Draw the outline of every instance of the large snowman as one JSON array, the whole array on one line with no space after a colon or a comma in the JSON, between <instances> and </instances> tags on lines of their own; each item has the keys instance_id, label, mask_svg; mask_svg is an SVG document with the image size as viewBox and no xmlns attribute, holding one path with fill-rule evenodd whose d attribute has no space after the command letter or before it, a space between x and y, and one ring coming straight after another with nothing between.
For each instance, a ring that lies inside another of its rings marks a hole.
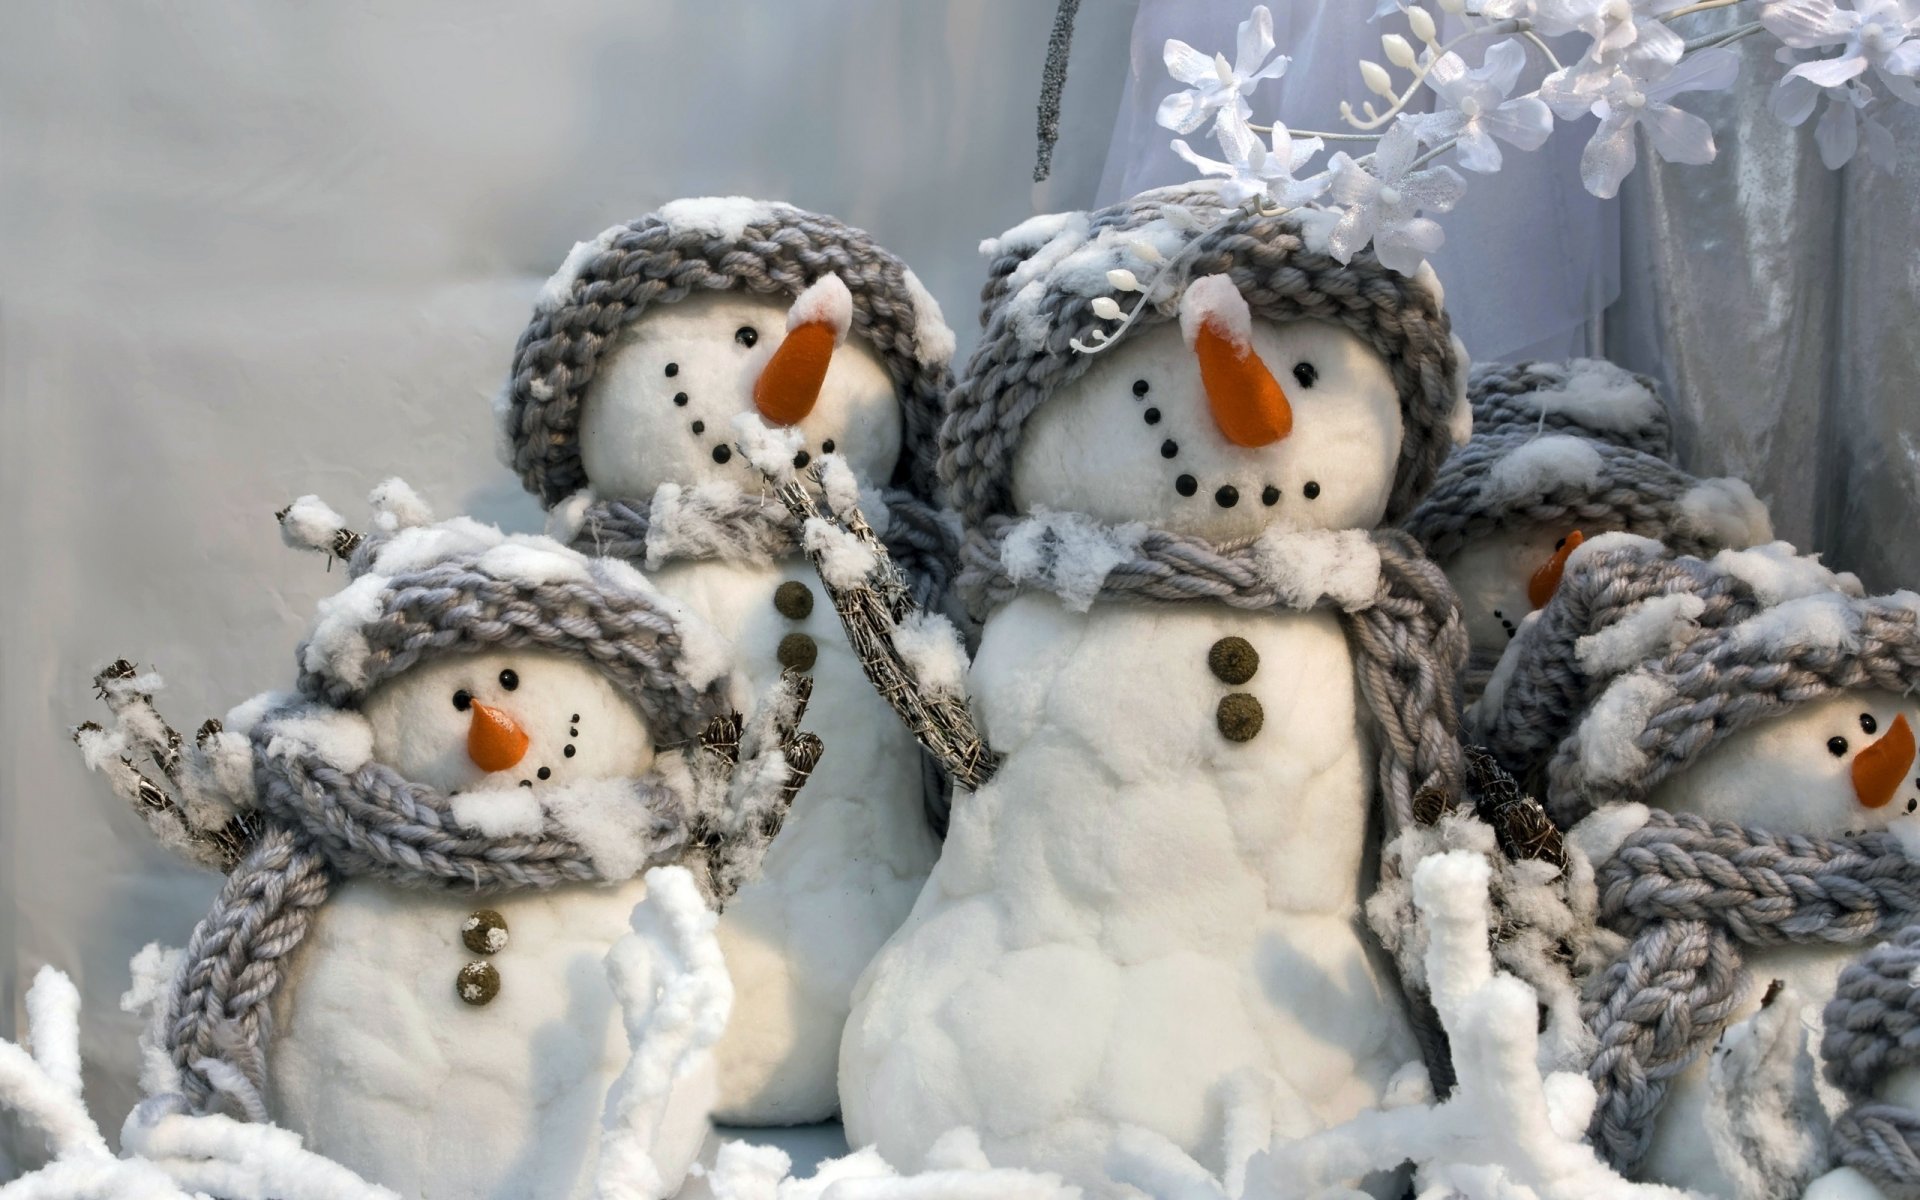
<instances>
[{"instance_id":1,"label":"large snowman","mask_svg":"<svg viewBox=\"0 0 1920 1200\"><path fill-rule=\"evenodd\" d=\"M725 717L726 644L622 561L589 559L546 538L510 536L467 519L389 528L361 540L346 588L324 602L299 656L298 693L269 693L237 709L194 755L200 778L226 781L233 817L224 834L239 856L210 915L195 929L169 1002L165 1044L190 1104L285 1125L314 1150L410 1198L520 1200L591 1195L609 1094L632 1054L604 959L628 930L649 866L684 862L721 902L759 858L817 744L783 764L777 746L736 773L731 758L701 749L710 724ZM714 1063L705 1056L678 1073L647 1147L664 1179L683 1176L703 1140L716 1091ZM288 510L289 527L324 530L330 512L309 499Z\"/></svg>"},{"instance_id":2,"label":"large snowman","mask_svg":"<svg viewBox=\"0 0 1920 1200\"><path fill-rule=\"evenodd\" d=\"M964 688L996 769L977 790L956 796L947 844L911 917L863 978L842 1051L840 1080L848 1139L911 1169L948 1130L971 1126L994 1162L1059 1172L1092 1195L1124 1194L1107 1169L1115 1134L1134 1126L1169 1139L1217 1173L1232 1169L1228 1125L1255 1136L1318 1129L1382 1102L1391 1079L1421 1056L1395 978L1362 929L1379 829L1406 821L1413 790L1457 788L1451 680L1464 644L1444 581L1402 536L1368 532L1407 510L1464 424L1461 354L1430 276L1402 278L1363 254L1347 267L1306 247L1294 222L1218 208L1208 192L1149 194L1108 210L1037 218L990 242L985 336L942 426L942 475L970 532L962 588L988 615ZM1088 331L1111 269L1147 274L1187 248L1191 282L1166 288L1109 352L1085 357L1067 346ZM960 686L918 638L908 658L928 688ZM828 548L822 574L839 589L850 557ZM1370 1179L1378 1195L1397 1195L1401 1180Z\"/></svg>"},{"instance_id":3,"label":"large snowman","mask_svg":"<svg viewBox=\"0 0 1920 1200\"><path fill-rule=\"evenodd\" d=\"M1594 1070L1604 1096L1594 1132L1605 1152L1647 1178L1734 1200L1786 1200L1828 1165L1827 1124L1845 1105L1821 1076L1821 1013L1844 967L1869 943L1920 917L1920 866L1911 855L1920 822L1920 770L1914 733L1920 726L1920 595L1861 597L1837 590L1785 600L1728 625L1701 630L1683 611L1668 612L1672 631L1637 664L1622 664L1560 747L1549 766L1549 808L1564 819L1599 804L1587 828L1617 827L1635 803L1660 814L1619 846L1596 854L1603 922L1631 937L1621 958L1589 987L1601 1051Z\"/></svg>"},{"instance_id":4,"label":"large snowman","mask_svg":"<svg viewBox=\"0 0 1920 1200\"><path fill-rule=\"evenodd\" d=\"M764 873L724 913L719 936L737 992L733 1018L719 1047L722 1119L748 1125L820 1121L836 1112L835 1061L855 979L906 914L936 854L944 807L914 742L873 690L798 546L797 529L741 450L743 416L790 436L793 465L837 454L869 492L869 508L924 599L936 603L951 570L952 534L924 499L932 480L933 429L954 343L936 304L908 268L858 229L784 204L725 198L677 201L579 246L548 285L519 344L500 410L503 450L527 487L554 511L550 531L582 549L642 560L657 584L721 630L736 646L737 691L754 692L791 670L811 676L813 721L834 743L764 865Z\"/></svg>"}]
</instances>

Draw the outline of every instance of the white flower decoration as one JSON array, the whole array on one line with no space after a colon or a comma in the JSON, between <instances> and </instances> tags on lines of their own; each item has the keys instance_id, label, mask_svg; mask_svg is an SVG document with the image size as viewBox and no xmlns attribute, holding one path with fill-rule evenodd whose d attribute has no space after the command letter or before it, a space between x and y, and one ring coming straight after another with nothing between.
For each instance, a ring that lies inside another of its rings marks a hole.
<instances>
[{"instance_id":1,"label":"white flower decoration","mask_svg":"<svg viewBox=\"0 0 1920 1200\"><path fill-rule=\"evenodd\" d=\"M1330 204L1340 209L1336 221L1315 231L1325 239L1328 252L1344 264L1371 241L1381 263L1398 272L1411 276L1444 241L1444 234L1437 222L1420 215L1421 211L1444 212L1451 210L1465 192L1464 180L1453 169L1443 166L1414 170L1420 143L1412 129L1397 121L1374 149L1371 172L1342 152L1331 162Z\"/></svg>"},{"instance_id":2,"label":"white flower decoration","mask_svg":"<svg viewBox=\"0 0 1920 1200\"><path fill-rule=\"evenodd\" d=\"M1643 126L1656 153L1665 161L1693 164L1711 162L1717 152L1709 123L1668 103L1670 99L1685 92L1719 90L1731 86L1738 72L1738 57L1730 50L1704 51L1689 57L1657 81L1645 81L1617 72L1591 110L1602 122L1582 154L1582 181L1593 195L1607 199L1617 194L1619 184L1638 162L1633 127Z\"/></svg>"},{"instance_id":3,"label":"white flower decoration","mask_svg":"<svg viewBox=\"0 0 1920 1200\"><path fill-rule=\"evenodd\" d=\"M1508 100L1526 63L1526 49L1518 40L1508 39L1488 48L1481 68L1470 71L1461 57L1449 51L1433 62L1426 79L1441 107L1431 114L1411 115L1403 118L1425 144L1432 145L1457 137L1456 151L1461 168L1485 173L1497 172L1503 164L1502 153L1495 139L1503 140L1525 151L1537 150L1552 133L1553 115L1547 104L1533 95Z\"/></svg>"},{"instance_id":4,"label":"white flower decoration","mask_svg":"<svg viewBox=\"0 0 1920 1200\"><path fill-rule=\"evenodd\" d=\"M1259 82L1283 76L1291 61L1286 55L1267 60L1275 48L1271 14L1265 6L1255 6L1248 20L1239 24L1236 57L1231 66L1220 53L1210 58L1179 39L1168 39L1163 47L1166 69L1178 81L1190 87L1167 97L1158 108L1157 123L1182 134L1192 133L1217 113L1219 122L1245 124L1253 111L1247 99Z\"/></svg>"},{"instance_id":5,"label":"white flower decoration","mask_svg":"<svg viewBox=\"0 0 1920 1200\"><path fill-rule=\"evenodd\" d=\"M1219 122L1214 135L1226 158L1222 161L1207 158L1192 150L1184 139L1173 139L1172 149L1204 175L1222 177L1219 193L1224 201L1237 205L1258 197L1284 208L1295 208L1317 197L1328 186L1324 175L1301 181L1294 176L1324 145L1320 138L1294 139L1284 125L1274 123L1271 144L1266 146L1243 121Z\"/></svg>"},{"instance_id":6,"label":"white flower decoration","mask_svg":"<svg viewBox=\"0 0 1920 1200\"><path fill-rule=\"evenodd\" d=\"M1786 74L1788 79L1803 79L1821 88L1838 88L1871 70L1896 97L1907 103L1920 104L1920 85L1913 77L1920 72L1920 0L1862 0L1857 9L1842 8L1833 0L1766 0L1759 15L1764 26L1787 46L1798 50L1840 45L1840 55L1801 63Z\"/></svg>"},{"instance_id":7,"label":"white flower decoration","mask_svg":"<svg viewBox=\"0 0 1920 1200\"><path fill-rule=\"evenodd\" d=\"M1826 167L1837 170L1851 160L1864 144L1870 158L1877 166L1892 168L1898 152L1891 132L1870 110L1875 98L1869 89L1856 82L1825 90L1800 77L1783 78L1770 97L1769 104L1775 116L1787 125L1798 127L1806 122L1823 96L1826 102L1820 120L1815 124L1814 139ZM1795 61L1792 50L1782 49L1779 60L1787 62Z\"/></svg>"}]
</instances>

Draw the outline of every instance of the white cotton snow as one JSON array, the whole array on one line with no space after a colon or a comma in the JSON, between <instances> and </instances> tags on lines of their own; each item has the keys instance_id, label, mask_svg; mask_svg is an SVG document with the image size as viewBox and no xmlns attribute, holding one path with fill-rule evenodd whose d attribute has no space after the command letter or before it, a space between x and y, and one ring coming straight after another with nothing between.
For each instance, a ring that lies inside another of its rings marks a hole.
<instances>
[{"instance_id":1,"label":"white cotton snow","mask_svg":"<svg viewBox=\"0 0 1920 1200\"><path fill-rule=\"evenodd\" d=\"M382 595L388 580L381 575L368 574L362 576L334 595L323 598L317 606L315 621L302 651L302 667L311 672L330 672L349 687L361 687L368 681L371 650L364 633L365 627L378 618L382 610Z\"/></svg>"},{"instance_id":2,"label":"white cotton snow","mask_svg":"<svg viewBox=\"0 0 1920 1200\"><path fill-rule=\"evenodd\" d=\"M1253 543L1256 568L1264 579L1280 593L1288 607L1306 608L1324 594L1349 612L1369 607L1376 601L1382 575L1379 546L1362 530L1318 530L1286 531L1272 528Z\"/></svg>"},{"instance_id":3,"label":"white cotton snow","mask_svg":"<svg viewBox=\"0 0 1920 1200\"><path fill-rule=\"evenodd\" d=\"M587 585L592 582L586 560L580 555L543 536L516 535L482 553L475 561L476 569L497 579L536 587L560 583Z\"/></svg>"},{"instance_id":4,"label":"white cotton snow","mask_svg":"<svg viewBox=\"0 0 1920 1200\"><path fill-rule=\"evenodd\" d=\"M1648 658L1661 656L1683 645L1698 629L1698 619L1705 609L1705 600L1692 594L1679 593L1648 598L1629 607L1617 622L1576 640L1575 659L1588 676L1609 675L1627 670Z\"/></svg>"},{"instance_id":5,"label":"white cotton snow","mask_svg":"<svg viewBox=\"0 0 1920 1200\"><path fill-rule=\"evenodd\" d=\"M1054 329L1048 298L1058 292L1083 297L1099 297L1111 294L1110 271L1128 269L1144 279L1158 272L1159 264L1177 255L1190 236L1177 219L1161 218L1129 231L1109 228L1090 235L1088 216L1083 211L1038 216L981 245L983 255L1026 254L1009 275L1005 285L1009 296L1004 307L1018 340L1029 349L1043 346Z\"/></svg>"},{"instance_id":6,"label":"white cotton snow","mask_svg":"<svg viewBox=\"0 0 1920 1200\"><path fill-rule=\"evenodd\" d=\"M1774 541L1739 549L1721 550L1710 561L1715 568L1746 583L1763 605L1772 606L1788 600L1824 592L1837 592L1856 597L1865 593L1857 576L1846 572L1836 572L1822 564L1817 554L1802 555L1788 542Z\"/></svg>"},{"instance_id":7,"label":"white cotton snow","mask_svg":"<svg viewBox=\"0 0 1920 1200\"><path fill-rule=\"evenodd\" d=\"M1589 490L1598 487L1603 469L1600 453L1592 442L1577 436L1555 434L1540 437L1514 449L1495 463L1487 475L1487 495L1492 502L1514 500L1562 489Z\"/></svg>"},{"instance_id":8,"label":"white cotton snow","mask_svg":"<svg viewBox=\"0 0 1920 1200\"><path fill-rule=\"evenodd\" d=\"M1726 636L1730 645L1770 656L1786 655L1800 648L1855 651L1860 643L1860 613L1848 596L1837 592L1826 592L1789 600L1759 612L1729 629Z\"/></svg>"},{"instance_id":9,"label":"white cotton snow","mask_svg":"<svg viewBox=\"0 0 1920 1200\"><path fill-rule=\"evenodd\" d=\"M799 426L771 426L756 411L750 410L735 415L732 423L736 436L736 443L754 469L775 485L784 484L793 478L795 455L806 447L806 432ZM838 277L829 276L836 284Z\"/></svg>"},{"instance_id":10,"label":"white cotton snow","mask_svg":"<svg viewBox=\"0 0 1920 1200\"><path fill-rule=\"evenodd\" d=\"M819 517L807 518L803 529L802 542L809 554L817 556L819 573L828 586L841 589L852 589L863 585L878 567L878 561L872 550L852 534Z\"/></svg>"},{"instance_id":11,"label":"white cotton snow","mask_svg":"<svg viewBox=\"0 0 1920 1200\"><path fill-rule=\"evenodd\" d=\"M1577 823L1567 834L1566 845L1593 864L1602 863L1613 857L1625 840L1644 826L1650 818L1651 810L1642 803L1621 803L1602 806Z\"/></svg>"},{"instance_id":12,"label":"white cotton snow","mask_svg":"<svg viewBox=\"0 0 1920 1200\"><path fill-rule=\"evenodd\" d=\"M852 322L853 306L851 292L837 274L829 273L808 286L795 298L787 313L786 326L789 332L809 324L826 324L835 331L836 346L844 341Z\"/></svg>"},{"instance_id":13,"label":"white cotton snow","mask_svg":"<svg viewBox=\"0 0 1920 1200\"><path fill-rule=\"evenodd\" d=\"M948 364L954 356L957 346L956 335L946 322L940 305L912 270L907 268L903 273L903 282L914 308L915 359L924 365L936 368Z\"/></svg>"},{"instance_id":14,"label":"white cotton snow","mask_svg":"<svg viewBox=\"0 0 1920 1200\"><path fill-rule=\"evenodd\" d=\"M283 542L291 548L313 550L330 553L335 536L346 527L346 519L314 495L309 494L297 498L278 519Z\"/></svg>"},{"instance_id":15,"label":"white cotton snow","mask_svg":"<svg viewBox=\"0 0 1920 1200\"><path fill-rule=\"evenodd\" d=\"M372 758L373 734L370 723L357 712L318 705L307 705L274 715L269 731L266 753L270 759L297 754L313 756L341 771L355 771Z\"/></svg>"},{"instance_id":16,"label":"white cotton snow","mask_svg":"<svg viewBox=\"0 0 1920 1200\"><path fill-rule=\"evenodd\" d=\"M539 800L529 788L511 787L458 792L450 797L449 804L453 819L464 827L489 838L538 835L543 826L543 814Z\"/></svg>"},{"instance_id":17,"label":"white cotton snow","mask_svg":"<svg viewBox=\"0 0 1920 1200\"><path fill-rule=\"evenodd\" d=\"M1247 302L1227 274L1214 274L1194 280L1187 285L1179 305L1179 320L1183 339L1192 348L1204 327L1225 339L1243 355L1252 351L1252 316Z\"/></svg>"},{"instance_id":18,"label":"white cotton snow","mask_svg":"<svg viewBox=\"0 0 1920 1200\"><path fill-rule=\"evenodd\" d=\"M544 283L536 296L534 305L536 313L550 313L562 307L569 301L574 283L595 257L607 250L618 236L626 230L626 225L617 225L603 231L591 240L575 243L561 265Z\"/></svg>"},{"instance_id":19,"label":"white cotton snow","mask_svg":"<svg viewBox=\"0 0 1920 1200\"><path fill-rule=\"evenodd\" d=\"M678 199L663 205L657 215L674 230L699 232L730 241L740 241L748 225L778 219L784 214L795 211L788 205L740 196L717 196Z\"/></svg>"},{"instance_id":20,"label":"white cotton snow","mask_svg":"<svg viewBox=\"0 0 1920 1200\"><path fill-rule=\"evenodd\" d=\"M1659 397L1630 372L1604 359L1584 358L1567 362L1564 382L1556 387L1535 391L1530 397L1542 414L1564 414L1590 429L1627 433L1655 424L1663 411Z\"/></svg>"},{"instance_id":21,"label":"white cotton snow","mask_svg":"<svg viewBox=\"0 0 1920 1200\"><path fill-rule=\"evenodd\" d=\"M548 818L582 849L600 877L609 880L627 880L646 866L652 813L628 779L585 780L542 791L538 801Z\"/></svg>"},{"instance_id":22,"label":"white cotton snow","mask_svg":"<svg viewBox=\"0 0 1920 1200\"><path fill-rule=\"evenodd\" d=\"M408 483L398 477L390 477L377 485L368 495L368 503L374 514L373 527L383 533L392 534L402 529L430 524L434 518L431 508Z\"/></svg>"},{"instance_id":23,"label":"white cotton snow","mask_svg":"<svg viewBox=\"0 0 1920 1200\"><path fill-rule=\"evenodd\" d=\"M892 639L894 646L922 688L931 695L964 696L966 675L970 664L958 630L946 617L938 613L916 610L893 629Z\"/></svg>"},{"instance_id":24,"label":"white cotton snow","mask_svg":"<svg viewBox=\"0 0 1920 1200\"><path fill-rule=\"evenodd\" d=\"M1700 481L1681 497L1679 504L1681 522L1695 532L1721 545L1743 547L1769 541L1773 537L1770 516L1747 482L1731 478L1714 478Z\"/></svg>"},{"instance_id":25,"label":"white cotton snow","mask_svg":"<svg viewBox=\"0 0 1920 1200\"><path fill-rule=\"evenodd\" d=\"M1632 776L1647 764L1647 755L1634 741L1654 712L1673 696L1671 687L1644 671L1635 671L1614 682L1598 698L1573 734L1573 750L1593 777L1603 780L1620 780Z\"/></svg>"},{"instance_id":26,"label":"white cotton snow","mask_svg":"<svg viewBox=\"0 0 1920 1200\"><path fill-rule=\"evenodd\" d=\"M564 545L571 544L585 526L587 510L598 500L592 488L584 488L574 492L548 510L545 527L545 534Z\"/></svg>"},{"instance_id":27,"label":"white cotton snow","mask_svg":"<svg viewBox=\"0 0 1920 1200\"><path fill-rule=\"evenodd\" d=\"M822 489L829 506L835 514L845 517L858 510L867 515L861 485L845 459L836 453L822 455L818 461Z\"/></svg>"},{"instance_id":28,"label":"white cotton snow","mask_svg":"<svg viewBox=\"0 0 1920 1200\"><path fill-rule=\"evenodd\" d=\"M506 535L496 527L465 516L457 516L433 525L403 529L377 547L369 567L369 574L392 576L416 571L457 555L477 554L506 540Z\"/></svg>"},{"instance_id":29,"label":"white cotton snow","mask_svg":"<svg viewBox=\"0 0 1920 1200\"><path fill-rule=\"evenodd\" d=\"M151 1097L181 1090L180 1073L166 1045L167 1021L166 1008L172 982L184 959L184 949L148 943L129 961L130 983L119 1002L120 1011L143 1018L143 1027L139 1036L140 1062L139 1084L143 1095Z\"/></svg>"},{"instance_id":30,"label":"white cotton snow","mask_svg":"<svg viewBox=\"0 0 1920 1200\"><path fill-rule=\"evenodd\" d=\"M1474 420L1469 388L1469 379L1472 361L1465 345L1458 335L1449 335L1450 345L1456 357L1456 369L1452 382L1455 394L1455 402L1448 419L1449 439L1456 448L1466 446L1472 437ZM1421 268L1429 269L1424 262Z\"/></svg>"},{"instance_id":31,"label":"white cotton snow","mask_svg":"<svg viewBox=\"0 0 1920 1200\"><path fill-rule=\"evenodd\" d=\"M1130 523L1116 526L1103 524L1082 514L1035 508L1028 518L1014 525L1003 539L1001 563L1012 583L1045 580L1070 609L1080 612L1088 611L1112 569L1135 556L1147 531L1145 525Z\"/></svg>"},{"instance_id":32,"label":"white cotton snow","mask_svg":"<svg viewBox=\"0 0 1920 1200\"><path fill-rule=\"evenodd\" d=\"M1655 539L1620 531L1610 531L1587 538L1569 554L1565 566L1569 573L1592 556L1620 551L1632 551L1644 558L1664 557L1669 553L1664 544Z\"/></svg>"},{"instance_id":33,"label":"white cotton snow","mask_svg":"<svg viewBox=\"0 0 1920 1200\"><path fill-rule=\"evenodd\" d=\"M303 699L296 693L280 691L264 691L230 708L221 721L225 732L249 738L253 730L267 714L303 703Z\"/></svg>"}]
</instances>

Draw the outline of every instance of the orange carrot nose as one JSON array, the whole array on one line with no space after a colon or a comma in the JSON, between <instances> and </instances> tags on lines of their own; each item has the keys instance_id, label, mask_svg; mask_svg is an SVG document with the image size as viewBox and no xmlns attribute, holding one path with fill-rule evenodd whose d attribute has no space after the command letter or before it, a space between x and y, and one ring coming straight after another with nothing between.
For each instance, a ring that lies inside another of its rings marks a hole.
<instances>
[{"instance_id":1,"label":"orange carrot nose","mask_svg":"<svg viewBox=\"0 0 1920 1200\"><path fill-rule=\"evenodd\" d=\"M845 284L835 275L827 275L801 293L789 310L787 335L762 370L754 386L754 405L770 423L783 426L796 424L812 412L836 347L845 339L852 319L852 298Z\"/></svg>"},{"instance_id":2,"label":"orange carrot nose","mask_svg":"<svg viewBox=\"0 0 1920 1200\"><path fill-rule=\"evenodd\" d=\"M1224 436L1235 445L1251 448L1269 445L1288 437L1292 428L1292 409L1283 389L1251 345L1251 314L1244 298L1226 275L1213 275L1191 282L1181 300L1180 318L1183 335L1199 361L1201 378L1213 420Z\"/></svg>"},{"instance_id":3,"label":"orange carrot nose","mask_svg":"<svg viewBox=\"0 0 1920 1200\"><path fill-rule=\"evenodd\" d=\"M1867 808L1882 808L1891 801L1913 766L1916 750L1915 736L1904 715L1897 715L1887 732L1856 755L1851 768L1853 785L1859 802Z\"/></svg>"},{"instance_id":4,"label":"orange carrot nose","mask_svg":"<svg viewBox=\"0 0 1920 1200\"><path fill-rule=\"evenodd\" d=\"M472 700L470 706L472 715L468 740L468 752L471 759L484 770L490 773L509 769L522 760L529 744L529 737L511 717L503 711Z\"/></svg>"},{"instance_id":5,"label":"orange carrot nose","mask_svg":"<svg viewBox=\"0 0 1920 1200\"><path fill-rule=\"evenodd\" d=\"M1584 535L1576 529L1562 541L1550 557L1530 578L1528 588L1528 598L1533 609L1542 608L1552 597L1560 584L1569 557L1584 541Z\"/></svg>"}]
</instances>

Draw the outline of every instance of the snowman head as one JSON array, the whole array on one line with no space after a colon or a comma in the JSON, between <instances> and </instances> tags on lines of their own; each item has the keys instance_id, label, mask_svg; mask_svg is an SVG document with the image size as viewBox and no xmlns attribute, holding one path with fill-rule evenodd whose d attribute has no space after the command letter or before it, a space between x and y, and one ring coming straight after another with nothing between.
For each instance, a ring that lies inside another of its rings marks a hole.
<instances>
[{"instance_id":1,"label":"snowman head","mask_svg":"<svg viewBox=\"0 0 1920 1200\"><path fill-rule=\"evenodd\" d=\"M1402 515L1425 488L1455 435L1465 436L1464 352L1453 337L1431 272L1408 278L1388 270L1364 252L1345 264L1309 247L1297 220L1225 208L1205 189L1146 194L1108 209L1036 218L983 246L991 261L982 338L941 429L941 475L967 524L1042 509L1078 512L1109 522L1136 522L1225 542L1251 537L1266 529L1367 529ZM1129 327L1109 348L1090 355L1068 345L1105 325L1092 306L1111 297L1114 271L1153 281ZM1187 265L1161 273L1160 265L1178 257Z\"/></svg>"},{"instance_id":2,"label":"snowman head","mask_svg":"<svg viewBox=\"0 0 1920 1200\"><path fill-rule=\"evenodd\" d=\"M821 453L838 453L863 482L924 493L931 476L933 430L954 343L935 302L906 267L859 230L787 205L730 198L680 201L579 245L543 291L518 347L498 412L504 457L549 508L583 487L606 499L647 500L663 484L695 485L719 480L757 488L761 478L735 447L736 420L745 413L800 432L799 466Z\"/></svg>"},{"instance_id":3,"label":"snowman head","mask_svg":"<svg viewBox=\"0 0 1920 1200\"><path fill-rule=\"evenodd\" d=\"M1728 624L1700 630L1665 656L1650 657L1614 677L1597 696L1549 765L1548 807L1559 820L1576 820L1591 808L1614 801L1640 801L1781 833L1836 835L1873 829L1920 810L1920 765L1916 765L1915 734L1920 728L1920 595L1909 592L1866 598L1828 590L1783 601Z\"/></svg>"}]
</instances>

